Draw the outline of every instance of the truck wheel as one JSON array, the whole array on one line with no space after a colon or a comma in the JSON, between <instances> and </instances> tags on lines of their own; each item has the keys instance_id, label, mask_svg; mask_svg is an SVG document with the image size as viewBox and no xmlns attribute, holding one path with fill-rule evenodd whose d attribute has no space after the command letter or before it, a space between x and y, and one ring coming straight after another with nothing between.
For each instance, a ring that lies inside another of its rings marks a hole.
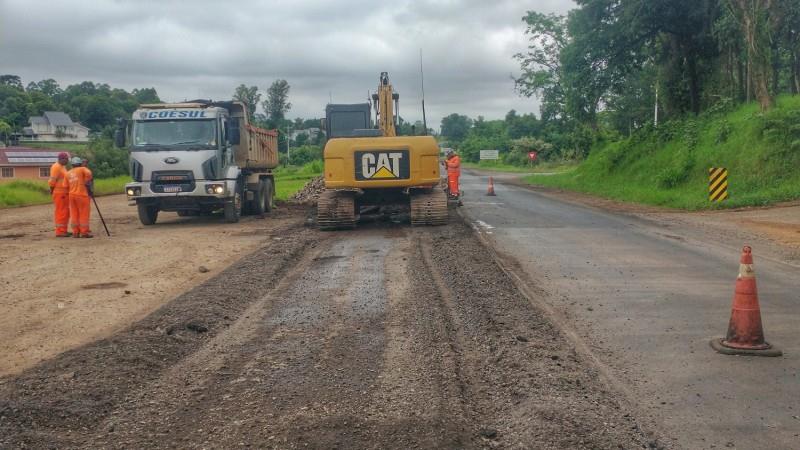
<instances>
[{"instance_id":1,"label":"truck wheel","mask_svg":"<svg viewBox=\"0 0 800 450\"><path fill-rule=\"evenodd\" d=\"M159 210L157 206L150 205L139 203L141 204L137 204L138 215L141 223L147 226L155 224L157 220Z\"/></svg>"},{"instance_id":2,"label":"truck wheel","mask_svg":"<svg viewBox=\"0 0 800 450\"><path fill-rule=\"evenodd\" d=\"M273 210L274 204L274 187L272 179L264 179L265 194L264 211L269 212Z\"/></svg>"},{"instance_id":3,"label":"truck wheel","mask_svg":"<svg viewBox=\"0 0 800 450\"><path fill-rule=\"evenodd\" d=\"M261 180L258 185L258 188L254 192L254 197L252 202L252 206L251 213L263 219L264 214L266 210L265 203L267 199L266 180Z\"/></svg>"},{"instance_id":4,"label":"truck wheel","mask_svg":"<svg viewBox=\"0 0 800 450\"><path fill-rule=\"evenodd\" d=\"M234 223L238 222L241 216L242 212L243 202L241 186L237 183L235 192L234 197L231 201L225 203L223 209L225 221L229 223Z\"/></svg>"}]
</instances>

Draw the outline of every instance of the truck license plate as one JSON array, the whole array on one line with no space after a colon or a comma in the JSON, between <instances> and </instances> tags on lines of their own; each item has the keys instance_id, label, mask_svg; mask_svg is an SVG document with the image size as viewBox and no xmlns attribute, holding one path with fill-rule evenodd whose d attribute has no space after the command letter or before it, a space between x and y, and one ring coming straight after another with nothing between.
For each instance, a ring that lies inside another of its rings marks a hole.
<instances>
[{"instance_id":1,"label":"truck license plate","mask_svg":"<svg viewBox=\"0 0 800 450\"><path fill-rule=\"evenodd\" d=\"M166 186L163 188L165 193L173 193L180 192L182 191L182 187L180 186Z\"/></svg>"}]
</instances>

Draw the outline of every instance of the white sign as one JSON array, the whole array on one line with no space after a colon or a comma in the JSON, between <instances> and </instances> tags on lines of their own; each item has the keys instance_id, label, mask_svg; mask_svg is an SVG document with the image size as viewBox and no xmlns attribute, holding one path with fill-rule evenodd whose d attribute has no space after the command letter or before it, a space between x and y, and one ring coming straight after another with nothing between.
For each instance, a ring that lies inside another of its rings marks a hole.
<instances>
[{"instance_id":1,"label":"white sign","mask_svg":"<svg viewBox=\"0 0 800 450\"><path fill-rule=\"evenodd\" d=\"M495 160L499 159L499 150L480 150L480 159L483 160Z\"/></svg>"}]
</instances>

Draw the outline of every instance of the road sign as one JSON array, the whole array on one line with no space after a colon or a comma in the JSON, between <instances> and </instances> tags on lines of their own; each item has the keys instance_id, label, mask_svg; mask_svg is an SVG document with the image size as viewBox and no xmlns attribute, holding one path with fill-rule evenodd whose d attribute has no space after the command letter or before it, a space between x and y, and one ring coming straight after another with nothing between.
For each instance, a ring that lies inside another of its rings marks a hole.
<instances>
[{"instance_id":1,"label":"road sign","mask_svg":"<svg viewBox=\"0 0 800 450\"><path fill-rule=\"evenodd\" d=\"M528 153L529 160L531 161L535 161L537 158L537 152L533 151L532 151Z\"/></svg>"},{"instance_id":2,"label":"road sign","mask_svg":"<svg viewBox=\"0 0 800 450\"><path fill-rule=\"evenodd\" d=\"M720 202L728 198L728 170L725 168L713 168L709 168L709 200L713 202Z\"/></svg>"},{"instance_id":3,"label":"road sign","mask_svg":"<svg viewBox=\"0 0 800 450\"><path fill-rule=\"evenodd\" d=\"M499 159L499 150L480 150L480 159L483 160L495 160Z\"/></svg>"}]
</instances>

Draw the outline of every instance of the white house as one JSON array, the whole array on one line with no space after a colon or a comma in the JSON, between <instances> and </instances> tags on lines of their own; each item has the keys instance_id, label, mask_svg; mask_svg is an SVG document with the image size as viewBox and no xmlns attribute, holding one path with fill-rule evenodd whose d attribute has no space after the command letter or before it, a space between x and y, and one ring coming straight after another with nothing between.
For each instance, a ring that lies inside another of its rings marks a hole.
<instances>
[{"instance_id":1,"label":"white house","mask_svg":"<svg viewBox=\"0 0 800 450\"><path fill-rule=\"evenodd\" d=\"M319 128L312 128L305 129L299 130L292 130L291 135L292 140L296 141L299 136L303 135L307 136L309 141L316 139L318 135L322 133L322 130Z\"/></svg>"},{"instance_id":2,"label":"white house","mask_svg":"<svg viewBox=\"0 0 800 450\"><path fill-rule=\"evenodd\" d=\"M66 114L62 112L48 111L41 116L30 117L30 126L23 129L23 140L34 141L52 141L75 142L87 142L90 129L74 121Z\"/></svg>"}]
</instances>

